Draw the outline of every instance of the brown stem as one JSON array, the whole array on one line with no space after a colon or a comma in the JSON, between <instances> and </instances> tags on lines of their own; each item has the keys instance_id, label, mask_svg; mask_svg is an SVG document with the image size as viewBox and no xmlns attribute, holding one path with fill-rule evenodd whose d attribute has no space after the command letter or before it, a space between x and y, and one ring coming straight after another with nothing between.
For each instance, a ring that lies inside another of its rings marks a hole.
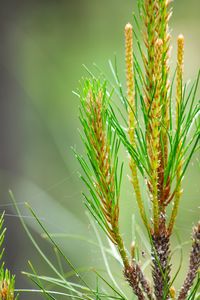
<instances>
[{"instance_id":1,"label":"brown stem","mask_svg":"<svg viewBox=\"0 0 200 300\"><path fill-rule=\"evenodd\" d=\"M153 263L153 270L152 272L154 284L154 292L157 300L162 300L165 295L165 288L169 286L171 265L169 263L169 258L170 254L169 243L170 236L167 230L166 229L165 214L161 213L159 231L159 233L153 233L152 235L153 247L152 251ZM168 299L169 295L165 298Z\"/></svg>"},{"instance_id":2,"label":"brown stem","mask_svg":"<svg viewBox=\"0 0 200 300\"><path fill-rule=\"evenodd\" d=\"M193 228L193 242L192 249L190 254L190 258L189 269L186 278L182 287L179 295L178 300L185 300L189 291L192 286L196 276L199 268L200 268L200 221L197 226Z\"/></svg>"},{"instance_id":3,"label":"brown stem","mask_svg":"<svg viewBox=\"0 0 200 300\"><path fill-rule=\"evenodd\" d=\"M146 279L139 265L137 263L136 265L136 272L138 276L140 282L143 290L146 294L149 300L152 300L153 298L152 291L148 281Z\"/></svg>"},{"instance_id":4,"label":"brown stem","mask_svg":"<svg viewBox=\"0 0 200 300\"><path fill-rule=\"evenodd\" d=\"M129 283L129 284L132 288L134 293L138 298L138 300L145 300L145 297L141 288L140 289L140 284L138 276L135 265L134 265L127 267L124 271L124 275L126 279Z\"/></svg>"}]
</instances>

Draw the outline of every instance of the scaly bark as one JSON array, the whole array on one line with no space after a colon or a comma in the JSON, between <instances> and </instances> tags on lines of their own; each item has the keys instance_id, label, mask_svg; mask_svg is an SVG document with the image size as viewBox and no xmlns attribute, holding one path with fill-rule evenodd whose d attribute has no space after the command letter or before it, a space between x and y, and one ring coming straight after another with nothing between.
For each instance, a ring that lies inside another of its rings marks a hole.
<instances>
[{"instance_id":1,"label":"scaly bark","mask_svg":"<svg viewBox=\"0 0 200 300\"><path fill-rule=\"evenodd\" d=\"M189 269L185 280L178 297L178 300L185 300L187 297L189 291L192 286L196 276L199 268L200 268L200 221L197 226L193 228L193 234L192 236L193 240L192 249L190 255Z\"/></svg>"},{"instance_id":2,"label":"scaly bark","mask_svg":"<svg viewBox=\"0 0 200 300\"><path fill-rule=\"evenodd\" d=\"M155 232L152 236L153 246L152 252L153 262L153 270L152 272L154 284L154 292L157 300L162 300L165 295L166 299L170 298L169 297L169 291L168 289L170 281L170 274L171 266L169 261L170 251L170 236L167 230L166 231L165 221L165 217L163 214L163 221L160 225L159 229L159 233L155 234Z\"/></svg>"}]
</instances>

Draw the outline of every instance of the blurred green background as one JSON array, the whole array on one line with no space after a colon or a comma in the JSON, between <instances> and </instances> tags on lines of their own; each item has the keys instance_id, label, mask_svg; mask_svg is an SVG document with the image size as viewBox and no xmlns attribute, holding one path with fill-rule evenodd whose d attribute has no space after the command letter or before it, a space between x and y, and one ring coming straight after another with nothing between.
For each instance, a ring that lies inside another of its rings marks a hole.
<instances>
[{"instance_id":1,"label":"blurred green background","mask_svg":"<svg viewBox=\"0 0 200 300\"><path fill-rule=\"evenodd\" d=\"M19 0L15 1L5 0L1 2L0 17L0 135L0 162L1 188L0 209L6 211L6 226L8 227L6 241L6 264L17 274L17 288L31 287L24 276L20 275L21 270L27 270L27 260L31 259L40 274L50 274L32 246L21 226L8 196L8 188L12 189L23 212L24 218L34 230L34 235L50 257L54 257L46 242L40 238L40 231L25 209L23 204L26 200L32 205L48 230L53 233L59 233L60 237L56 239L75 266L88 269L94 267L103 269L104 265L99 250L86 242L75 239L75 235L81 235L96 241L93 231L85 214L85 209L82 203L81 194L83 187L77 175L79 168L71 149L72 145L81 151L82 147L78 132L79 125L78 116L79 101L77 97L72 94L72 90L76 90L80 78L86 75L83 64L93 69L94 62L99 66L111 77L107 59L114 59L114 52L117 56L122 82L125 77L123 30L125 23L132 20L132 12L138 8L135 0L108 1L86 0ZM174 13L171 21L173 42L172 55L175 63L176 48L175 43L177 34L184 33L186 42L185 59L185 79L194 79L200 65L200 20L199 16L200 0L176 0L174 4ZM183 182L185 191L176 228L182 242L190 241L191 226L199 219L199 163L196 155ZM131 216L134 212L138 223L137 209L132 198L132 191L125 174L122 207L121 227L128 246L131 241ZM183 278L188 258L185 258L182 271L177 280L177 287ZM42 299L38 296L22 294L20 299ZM190 245L186 243L183 248L185 256ZM174 261L175 265L181 254L177 252ZM176 235L173 242L177 244ZM64 266L65 271L70 269Z\"/></svg>"}]
</instances>

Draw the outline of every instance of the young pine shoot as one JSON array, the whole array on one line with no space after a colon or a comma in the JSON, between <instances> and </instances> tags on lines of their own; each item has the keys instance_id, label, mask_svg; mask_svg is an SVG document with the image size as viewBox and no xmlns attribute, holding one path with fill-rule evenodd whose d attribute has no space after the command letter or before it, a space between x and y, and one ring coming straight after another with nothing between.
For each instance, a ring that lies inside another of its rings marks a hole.
<instances>
[{"instance_id":1,"label":"young pine shoot","mask_svg":"<svg viewBox=\"0 0 200 300\"><path fill-rule=\"evenodd\" d=\"M199 104L196 100L199 76L189 92L183 82L184 60L184 35L179 35L177 39L177 63L175 75L171 78L170 73L169 61L171 57L171 39L169 27L169 22L172 12L170 0L139 0L139 20L134 15L134 27L129 22L125 27L126 93L124 93L118 78L117 68L112 68L117 84L115 88L106 79L100 80L94 76L84 81L80 95L81 106L80 111L80 120L83 130L82 138L86 151L86 158L76 154L84 173L82 178L90 194L84 194L86 206L99 225L111 241L117 248L123 262L125 279L129 284L135 296L140 300L148 299L153 300L175 299L180 300L198 298L197 292L200 281L194 286L200 265L200 223L194 227L192 237L192 248L190 254L189 265L183 285L179 291L173 287L174 281L171 274L171 252L170 239L172 235L182 196L182 181L193 155L199 148ZM124 174L119 152L121 146L129 153L129 163L131 176L130 180L133 187L133 196L136 200L142 220L147 232L151 246L151 279L146 277L135 254L136 244L131 244L131 256L127 250L120 229L119 223L121 192L121 186ZM141 192L141 183L146 189L148 197L144 198ZM136 57L134 46L138 47L140 57ZM139 43L138 29L142 36L143 43ZM117 95L124 107L118 107ZM150 203L151 209L147 210L146 202Z\"/></svg>"}]
</instances>

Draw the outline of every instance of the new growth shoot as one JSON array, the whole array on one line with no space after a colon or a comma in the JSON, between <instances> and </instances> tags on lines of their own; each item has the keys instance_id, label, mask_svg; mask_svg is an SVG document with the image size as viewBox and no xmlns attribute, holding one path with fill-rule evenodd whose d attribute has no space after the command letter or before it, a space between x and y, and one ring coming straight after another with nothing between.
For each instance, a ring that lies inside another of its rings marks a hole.
<instances>
[{"instance_id":1,"label":"new growth shoot","mask_svg":"<svg viewBox=\"0 0 200 300\"><path fill-rule=\"evenodd\" d=\"M179 35L177 39L177 64L174 79L171 75L169 64L171 57L171 38L169 26L169 21L172 14L171 0L140 0L139 18L134 17L134 25L128 23L125 27L126 93L122 89L120 84L113 88L106 79L101 80L93 76L84 82L80 95L81 102L80 119L83 130L82 139L86 150L87 158L76 154L84 173L82 178L90 194L84 195L86 206L112 243L116 245L124 265L124 275L138 299L151 299L162 300L171 298L180 300L191 299L192 288L200 266L200 225L198 224L193 230L189 267L185 280L179 292L172 285L174 281L171 274L171 237L181 201L181 197L183 192L182 181L193 155L198 149L200 127L197 118L199 111L199 103L196 99L199 75L191 90L187 91L183 82L184 48L184 35ZM147 279L135 254L135 243L131 247L131 258L127 251L120 231L119 220L120 210L119 201L124 201L120 193L122 181L124 177L123 166L119 152L121 146L129 153L130 176L133 189L133 198L137 203L142 221L147 231L151 247L151 278ZM148 197L144 197L141 192L141 184L146 187ZM122 103L123 108L116 103L116 95ZM142 36L143 42L139 42L138 29ZM135 47L138 47L140 57L137 57ZM146 202L150 202L151 210L147 209ZM172 111L174 106L176 113L174 118ZM114 70L116 79L118 71ZM143 183L138 179L142 177Z\"/></svg>"}]
</instances>

